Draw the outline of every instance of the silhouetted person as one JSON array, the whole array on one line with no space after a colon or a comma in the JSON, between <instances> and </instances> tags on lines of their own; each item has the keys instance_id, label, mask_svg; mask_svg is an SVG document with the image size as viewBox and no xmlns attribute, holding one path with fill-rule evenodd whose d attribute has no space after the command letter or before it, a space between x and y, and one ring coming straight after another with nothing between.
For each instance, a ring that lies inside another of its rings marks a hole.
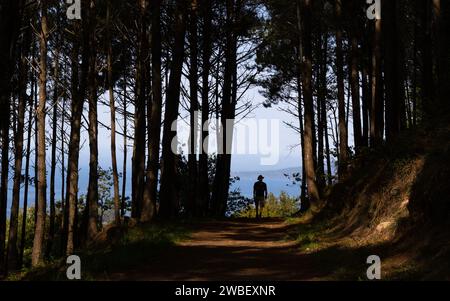
<instances>
[{"instance_id":1,"label":"silhouetted person","mask_svg":"<svg viewBox=\"0 0 450 301\"><path fill-rule=\"evenodd\" d=\"M253 195L255 203L256 209L256 218L261 218L262 216L262 211L264 207L265 203L265 201L267 198L267 187L266 183L263 182L264 177L261 175L258 176L258 181L254 184L253 191ZM259 211L259 208L261 208L261 211Z\"/></svg>"}]
</instances>

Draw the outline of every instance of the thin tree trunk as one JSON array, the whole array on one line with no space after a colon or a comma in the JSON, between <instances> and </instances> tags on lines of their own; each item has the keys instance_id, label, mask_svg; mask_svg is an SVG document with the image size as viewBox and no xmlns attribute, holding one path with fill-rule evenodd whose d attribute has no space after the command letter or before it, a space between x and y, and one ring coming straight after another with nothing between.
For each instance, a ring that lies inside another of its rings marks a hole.
<instances>
[{"instance_id":1,"label":"thin tree trunk","mask_svg":"<svg viewBox=\"0 0 450 301\"><path fill-rule=\"evenodd\" d=\"M379 20L375 20L375 26L372 56L372 63L371 86L371 99L370 122L370 145L373 147L379 146L382 142L383 136L383 107L382 86L381 63L381 28L382 22L380 18Z\"/></svg>"},{"instance_id":2,"label":"thin tree trunk","mask_svg":"<svg viewBox=\"0 0 450 301\"><path fill-rule=\"evenodd\" d=\"M202 100L201 109L202 113L201 120L201 134L200 145L199 168L199 202L198 207L200 216L205 216L207 212L210 197L208 171L209 131L209 93L210 91L209 78L211 66L210 57L212 52L211 39L211 26L212 21L211 14L211 2L208 0L202 0L201 5L201 10L203 19L202 38L203 36L202 55L202 87L201 96Z\"/></svg>"},{"instance_id":3,"label":"thin tree trunk","mask_svg":"<svg viewBox=\"0 0 450 301\"><path fill-rule=\"evenodd\" d=\"M161 42L161 0L153 1L151 6L152 12L152 29L151 33L152 49L152 92L149 131L149 163L147 169L146 182L144 192L143 207L141 217L141 222L147 222L152 220L156 213L157 189L158 179L160 147L162 103L161 64L162 49Z\"/></svg>"},{"instance_id":4,"label":"thin tree trunk","mask_svg":"<svg viewBox=\"0 0 450 301\"><path fill-rule=\"evenodd\" d=\"M38 177L37 181L38 199L37 215L33 245L32 256L32 266L35 267L42 263L46 212L46 189L47 185L46 176L46 143L45 138L46 134L45 130L46 122L46 105L47 91L46 87L47 77L47 40L48 36L47 19L47 7L45 1L41 3L41 16L40 45L40 61L39 65L40 69L39 84L39 104L37 110L37 118L38 126L37 130L38 136L38 150L37 148L38 156Z\"/></svg>"},{"instance_id":5,"label":"thin tree trunk","mask_svg":"<svg viewBox=\"0 0 450 301\"><path fill-rule=\"evenodd\" d=\"M385 66L384 71L386 87L386 137L388 141L393 141L399 134L402 127L402 118L405 100L404 81L401 69L403 68L402 51L401 34L399 30L399 17L397 13L398 7L398 3L395 1L390 1L384 0L383 3L384 23L383 27L385 40L385 56L384 54Z\"/></svg>"},{"instance_id":6,"label":"thin tree trunk","mask_svg":"<svg viewBox=\"0 0 450 301\"><path fill-rule=\"evenodd\" d=\"M323 190L325 183L324 149L324 128L326 125L326 115L324 105L326 101L327 91L327 54L323 46L324 42L326 45L327 43L328 36L322 32L319 33L320 37L319 37L317 49L319 60L318 73L318 77L317 81L318 85L317 108L318 114L318 141L317 143L318 147L317 164L318 184L320 189Z\"/></svg>"},{"instance_id":7,"label":"thin tree trunk","mask_svg":"<svg viewBox=\"0 0 450 301\"><path fill-rule=\"evenodd\" d=\"M304 130L304 121L302 109L302 95L301 76L301 72L299 69L299 73L297 77L297 85L298 103L297 107L298 113L299 128L300 132L301 152L302 175L301 188L301 199L303 202L306 200L307 194L307 188L305 160L305 153Z\"/></svg>"},{"instance_id":8,"label":"thin tree trunk","mask_svg":"<svg viewBox=\"0 0 450 301\"><path fill-rule=\"evenodd\" d=\"M166 218L174 217L178 214L179 206L179 198L177 186L178 176L175 149L171 148L173 144L176 148L176 132L172 131L172 128L176 128L178 114L179 104L182 69L184 58L184 44L186 28L185 1L178 1L175 16L175 38L171 66L169 84L166 99L165 120L163 129L161 182L160 195L160 216Z\"/></svg>"},{"instance_id":9,"label":"thin tree trunk","mask_svg":"<svg viewBox=\"0 0 450 301\"><path fill-rule=\"evenodd\" d=\"M135 115L135 135L133 151L133 157L132 162L133 166L132 171L132 218L140 218L142 206L144 190L145 172L145 155L146 141L145 137L146 133L145 108L145 95L146 97L145 84L145 60L147 56L148 47L148 43L146 28L146 21L147 1L143 0L139 0L140 12L140 29L139 46L137 59L136 76L136 92Z\"/></svg>"},{"instance_id":10,"label":"thin tree trunk","mask_svg":"<svg viewBox=\"0 0 450 301\"><path fill-rule=\"evenodd\" d=\"M64 233L66 238L66 255L72 255L75 247L75 237L77 214L78 179L79 175L78 171L80 147L80 139L81 121L86 91L86 85L90 59L89 52L89 29L88 18L86 9L84 9L86 12L83 17L82 26L82 37L83 43L81 71L80 78L78 73L79 55L79 45L77 41L74 42L71 61L72 77L71 81L72 86L71 91L72 95L71 114L71 128L69 150L68 161L67 184L67 191L66 219ZM74 30L80 31L80 27L78 23Z\"/></svg>"},{"instance_id":11,"label":"thin tree trunk","mask_svg":"<svg viewBox=\"0 0 450 301\"><path fill-rule=\"evenodd\" d=\"M50 207L49 230L49 234L47 243L46 258L50 256L55 235L55 189L56 167L56 155L57 133L57 111L59 95L58 83L59 79L59 49L56 49L55 53L54 70L53 112L52 121L52 134L51 155L50 178Z\"/></svg>"},{"instance_id":12,"label":"thin tree trunk","mask_svg":"<svg viewBox=\"0 0 450 301\"><path fill-rule=\"evenodd\" d=\"M1 171L0 194L0 275L6 271L5 250L6 228L6 215L8 191L9 158L9 126L10 116L9 112L10 108L8 99L8 103L4 104L1 108L2 113L6 115L1 117L3 122L1 130L1 134L2 144L1 148L2 150Z\"/></svg>"},{"instance_id":13,"label":"thin tree trunk","mask_svg":"<svg viewBox=\"0 0 450 301\"><path fill-rule=\"evenodd\" d=\"M32 99L30 99L29 106L27 141L27 148L25 162L25 172L24 195L24 199L22 215L22 223L20 241L19 251L18 268L21 268L23 263L23 258L25 246L25 240L27 220L28 207L29 189L29 170L30 166L31 144L31 138L33 123L33 110L34 108ZM34 85L32 84L32 89L31 96L34 92L33 90ZM34 79L31 80L34 81Z\"/></svg>"},{"instance_id":14,"label":"thin tree trunk","mask_svg":"<svg viewBox=\"0 0 450 301\"><path fill-rule=\"evenodd\" d=\"M297 2L297 10L298 28L300 36L300 46L301 52L299 58L301 63L302 75L302 81L304 108L305 112L304 115L305 120L304 139L305 162L308 196L311 204L311 208L313 211L317 210L318 203L320 200L320 195L317 183L316 173L314 164L313 131L314 115L312 85L312 43L311 39L312 29L312 5L311 0L302 0L301 3Z\"/></svg>"},{"instance_id":15,"label":"thin tree trunk","mask_svg":"<svg viewBox=\"0 0 450 301\"><path fill-rule=\"evenodd\" d=\"M323 46L321 46L322 58L321 69L322 67L320 83L322 91L322 98L320 102L320 106L321 122L322 129L319 134L319 138L322 143L321 149L322 149L321 157L319 160L323 167L324 156L323 149L323 142L325 138L325 151L327 158L327 170L329 169L328 164L329 150L327 145L328 143L328 133L327 126L328 128L327 115L327 108L326 104L327 98L327 67L328 45L328 36L325 32L324 37ZM324 166L321 170L322 180L321 178L322 185L327 184L326 179Z\"/></svg>"},{"instance_id":16,"label":"thin tree trunk","mask_svg":"<svg viewBox=\"0 0 450 301\"><path fill-rule=\"evenodd\" d=\"M18 88L19 92L17 122L17 127L15 139L15 157L14 178L11 210L7 257L8 261L7 265L7 269L9 272L18 268L19 253L17 247L17 240L19 211L20 193L22 174L23 148L24 140L25 114L26 110L27 98L26 90L28 78L27 62L27 58L29 51L31 35L29 31L27 31L22 39L21 48L21 56L19 64L19 84Z\"/></svg>"},{"instance_id":17,"label":"thin tree trunk","mask_svg":"<svg viewBox=\"0 0 450 301\"><path fill-rule=\"evenodd\" d=\"M361 146L365 147L369 147L369 113L370 95L368 78L369 74L368 69L366 62L364 62L362 69L362 84L361 88L362 92L362 138Z\"/></svg>"},{"instance_id":18,"label":"thin tree trunk","mask_svg":"<svg viewBox=\"0 0 450 301\"><path fill-rule=\"evenodd\" d=\"M448 99L450 92L449 82L450 78L450 56L449 52L450 40L450 5L448 1L432 0L433 29L434 37L434 51L437 79L436 83L437 85L437 99L438 103L436 110L443 112L447 112L450 107Z\"/></svg>"},{"instance_id":19,"label":"thin tree trunk","mask_svg":"<svg viewBox=\"0 0 450 301\"><path fill-rule=\"evenodd\" d=\"M2 152L0 188L0 276L6 271L5 261L5 255L6 221L7 199L8 195L9 147L10 111L10 98L12 90L11 81L14 72L15 48L18 30L20 29L19 1L3 1L0 10L0 29L2 33L0 37L0 55L1 59L0 64L0 136L2 140L1 148Z\"/></svg>"},{"instance_id":20,"label":"thin tree trunk","mask_svg":"<svg viewBox=\"0 0 450 301\"><path fill-rule=\"evenodd\" d=\"M66 96L66 92L64 92L62 107L63 110L61 115L61 126L60 130L61 148L61 215L62 215L60 228L61 232L64 228L64 214L66 205L65 194L65 139L65 118ZM67 70L67 68L64 69Z\"/></svg>"},{"instance_id":21,"label":"thin tree trunk","mask_svg":"<svg viewBox=\"0 0 450 301\"><path fill-rule=\"evenodd\" d=\"M196 153L198 133L198 114L198 63L198 15L197 8L198 4L196 0L191 1L190 16L189 40L190 46L190 68L189 72L190 102L190 126L189 149L188 161L189 175L189 179L190 183L189 186L188 207L187 205L188 214L192 216L196 214L197 183L198 173L197 157Z\"/></svg>"},{"instance_id":22,"label":"thin tree trunk","mask_svg":"<svg viewBox=\"0 0 450 301\"><path fill-rule=\"evenodd\" d=\"M422 58L423 72L422 76L423 82L423 91L422 108L428 119L433 108L434 88L433 65L433 49L432 26L431 17L432 13L431 8L431 0L426 0L424 1L419 1L421 5L419 5L418 10L421 11L421 19L424 31L421 48L422 52Z\"/></svg>"},{"instance_id":23,"label":"thin tree trunk","mask_svg":"<svg viewBox=\"0 0 450 301\"><path fill-rule=\"evenodd\" d=\"M360 53L358 45L358 38L357 34L358 22L354 22L354 25L352 31L351 43L350 76L350 80L352 100L353 123L353 127L354 143L356 152L358 153L363 145L362 137L361 120L361 116L360 109L361 111L360 100L359 69ZM356 11L356 8L353 9Z\"/></svg>"},{"instance_id":24,"label":"thin tree trunk","mask_svg":"<svg viewBox=\"0 0 450 301\"><path fill-rule=\"evenodd\" d=\"M339 179L345 177L347 171L348 153L348 136L346 120L344 81L343 58L342 48L343 38L343 33L341 28L343 23L342 20L342 0L336 0L335 7L335 11L336 17L338 21L336 33L336 69L337 83L338 105L339 127L339 165L338 171Z\"/></svg>"},{"instance_id":25,"label":"thin tree trunk","mask_svg":"<svg viewBox=\"0 0 450 301\"><path fill-rule=\"evenodd\" d=\"M38 166L38 121L36 112L37 112L38 104L38 96L39 98L38 89L38 75L36 72L36 76L37 80L35 81L34 98L34 106L36 109L34 116L34 171L34 180L33 178L34 186L34 224L38 223L37 222L37 218L38 198L38 171L39 173Z\"/></svg>"},{"instance_id":26,"label":"thin tree trunk","mask_svg":"<svg viewBox=\"0 0 450 301\"><path fill-rule=\"evenodd\" d=\"M128 133L128 129L127 102L127 78L124 72L123 85L123 99L124 121L124 131L123 140L124 138L123 147L124 147L123 156L122 183L121 208L121 216L125 216L126 206L126 191L127 171L128 145L127 137Z\"/></svg>"},{"instance_id":27,"label":"thin tree trunk","mask_svg":"<svg viewBox=\"0 0 450 301\"><path fill-rule=\"evenodd\" d=\"M88 126L90 155L89 170L89 182L86 202L87 216L87 240L92 241L97 233L98 231L98 202L99 198L98 185L98 119L97 115L98 107L96 73L97 64L96 63L97 57L95 35L96 22L95 24L96 15L95 2L91 0L90 4L89 19L89 39L90 59L88 80L89 114L89 128Z\"/></svg>"},{"instance_id":28,"label":"thin tree trunk","mask_svg":"<svg viewBox=\"0 0 450 301\"><path fill-rule=\"evenodd\" d=\"M328 123L328 115L326 115L325 118L325 150L326 154L327 170L327 182L328 186L331 186L333 184L332 179L331 157L330 150L329 142Z\"/></svg>"},{"instance_id":29,"label":"thin tree trunk","mask_svg":"<svg viewBox=\"0 0 450 301\"><path fill-rule=\"evenodd\" d=\"M115 222L118 226L120 223L120 211L119 188L119 182L117 162L116 151L116 112L114 94L113 74L112 57L112 46L111 23L111 1L108 1L107 6L107 62L108 84L109 100L111 119L111 151L112 169L113 175L114 197L114 210Z\"/></svg>"},{"instance_id":30,"label":"thin tree trunk","mask_svg":"<svg viewBox=\"0 0 450 301\"><path fill-rule=\"evenodd\" d=\"M226 3L226 34L225 41L225 66L223 84L223 96L222 101L221 128L219 148L223 152L217 156L216 173L214 180L214 188L212 197L213 209L214 215L221 217L225 215L228 198L231 160L231 151L235 113L236 103L236 88L237 66L236 58L237 52L237 45L236 36L232 29L235 23L239 10L234 0L228 0Z\"/></svg>"}]
</instances>

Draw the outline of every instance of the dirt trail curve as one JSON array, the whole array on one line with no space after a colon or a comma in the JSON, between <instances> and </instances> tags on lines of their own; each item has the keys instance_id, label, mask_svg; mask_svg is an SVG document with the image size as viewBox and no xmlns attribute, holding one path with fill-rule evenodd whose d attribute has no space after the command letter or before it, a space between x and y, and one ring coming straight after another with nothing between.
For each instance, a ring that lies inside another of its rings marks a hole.
<instances>
[{"instance_id":1,"label":"dirt trail curve","mask_svg":"<svg viewBox=\"0 0 450 301\"><path fill-rule=\"evenodd\" d=\"M332 271L317 271L318 261L310 256L300 253L295 241L285 239L289 226L280 219L258 221L238 220L205 222L196 225L189 240L181 242L174 247L157 256L151 265L110 275L112 280L223 280L305 280L323 277Z\"/></svg>"}]
</instances>

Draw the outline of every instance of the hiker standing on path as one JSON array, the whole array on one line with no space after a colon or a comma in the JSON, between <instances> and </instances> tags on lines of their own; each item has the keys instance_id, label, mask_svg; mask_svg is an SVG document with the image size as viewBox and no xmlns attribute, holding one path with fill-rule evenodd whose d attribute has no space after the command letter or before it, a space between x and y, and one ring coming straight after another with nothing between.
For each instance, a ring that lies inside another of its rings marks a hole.
<instances>
[{"instance_id":1,"label":"hiker standing on path","mask_svg":"<svg viewBox=\"0 0 450 301\"><path fill-rule=\"evenodd\" d=\"M258 181L254 184L253 191L253 195L255 203L256 209L256 217L257 219L262 217L262 211L264 207L265 203L266 198L267 200L267 187L266 183L263 182L264 177L261 175L258 176ZM259 208L261 208L260 212Z\"/></svg>"}]
</instances>

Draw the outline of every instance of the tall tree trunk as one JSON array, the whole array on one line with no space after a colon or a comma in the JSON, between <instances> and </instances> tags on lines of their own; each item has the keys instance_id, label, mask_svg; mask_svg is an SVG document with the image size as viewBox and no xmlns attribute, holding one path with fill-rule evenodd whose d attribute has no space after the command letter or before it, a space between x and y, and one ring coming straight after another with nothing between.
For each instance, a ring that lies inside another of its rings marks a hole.
<instances>
[{"instance_id":1,"label":"tall tree trunk","mask_svg":"<svg viewBox=\"0 0 450 301\"><path fill-rule=\"evenodd\" d=\"M1 147L2 151L1 170L0 195L0 275L6 271L5 252L6 226L6 215L8 191L9 158L9 124L10 116L9 112L10 108L9 103L9 94L5 95L1 95L0 97L5 98L1 100L5 102L0 108L4 116L1 116L2 122L1 135L2 143Z\"/></svg>"},{"instance_id":2,"label":"tall tree trunk","mask_svg":"<svg viewBox=\"0 0 450 301\"><path fill-rule=\"evenodd\" d=\"M342 49L343 37L343 33L341 28L343 23L342 20L342 0L336 0L335 7L335 11L336 17L338 21L336 33L336 69L337 85L338 105L339 127L339 165L338 171L339 179L342 179L345 175L347 170L348 156L348 135L346 119L344 81L343 56Z\"/></svg>"},{"instance_id":3,"label":"tall tree trunk","mask_svg":"<svg viewBox=\"0 0 450 301\"><path fill-rule=\"evenodd\" d=\"M419 94L418 93L418 51L419 33L418 35L419 27L418 22L416 22L414 26L413 47L413 69L412 90L412 125L415 127L417 124L417 118L418 114L417 107Z\"/></svg>"},{"instance_id":4,"label":"tall tree trunk","mask_svg":"<svg viewBox=\"0 0 450 301\"><path fill-rule=\"evenodd\" d=\"M189 177L190 184L189 185L189 191L187 211L190 216L196 215L196 205L197 191L198 173L197 154L196 154L198 134L198 65L198 5L197 0L191 1L189 31L190 55L189 86L190 88L190 126L189 149L188 159Z\"/></svg>"},{"instance_id":5,"label":"tall tree trunk","mask_svg":"<svg viewBox=\"0 0 450 301\"><path fill-rule=\"evenodd\" d=\"M24 194L24 198L22 214L22 224L20 237L19 254L18 262L17 267L21 268L23 264L23 260L25 245L26 226L27 222L28 205L29 191L29 172L30 166L31 144L31 138L33 123L33 116L34 108L32 99L30 96L29 105L28 121L27 140L27 147L25 159L25 173ZM33 82L35 79L33 78L31 82L31 95L35 94L34 93L34 86Z\"/></svg>"},{"instance_id":6,"label":"tall tree trunk","mask_svg":"<svg viewBox=\"0 0 450 301\"><path fill-rule=\"evenodd\" d=\"M421 47L423 72L422 77L423 83L422 108L425 114L428 119L433 108L434 89L433 68L433 38L431 17L432 17L431 5L433 0L425 0L423 1L418 1L417 8L420 13L420 17L423 28L424 33L422 36L422 43Z\"/></svg>"},{"instance_id":7,"label":"tall tree trunk","mask_svg":"<svg viewBox=\"0 0 450 301\"><path fill-rule=\"evenodd\" d=\"M97 233L98 231L98 201L99 199L98 184L98 117L97 113L98 109L97 86L96 80L97 74L97 65L96 61L97 59L95 35L96 22L95 24L96 16L95 1L91 0L90 2L89 21L89 41L90 57L88 81L89 83L88 89L89 105L89 128L88 126L90 155L89 170L89 182L86 202L87 216L87 240L92 241Z\"/></svg>"},{"instance_id":8,"label":"tall tree trunk","mask_svg":"<svg viewBox=\"0 0 450 301\"><path fill-rule=\"evenodd\" d=\"M22 175L22 169L24 136L25 118L25 114L27 102L27 97L26 90L28 80L27 57L29 53L31 38L30 30L28 28L21 41L21 47L20 52L21 56L19 64L19 84L18 88L19 92L18 106L17 129L15 139L15 164L14 169L13 198L11 208L10 222L7 257L8 261L7 265L7 269L9 272L18 268L19 252L18 254L17 242L20 194Z\"/></svg>"},{"instance_id":9,"label":"tall tree trunk","mask_svg":"<svg viewBox=\"0 0 450 301\"><path fill-rule=\"evenodd\" d=\"M311 205L313 211L317 210L318 203L320 200L320 195L317 183L316 171L314 164L313 132L314 114L313 102L312 83L312 41L311 37L312 33L312 5L311 0L302 0L297 3L297 10L298 28L300 36L300 46L301 52L299 58L301 63L303 96L304 106L304 139L305 165L308 195Z\"/></svg>"},{"instance_id":10,"label":"tall tree trunk","mask_svg":"<svg viewBox=\"0 0 450 301\"><path fill-rule=\"evenodd\" d=\"M177 159L177 155L174 153L177 149L176 132L172 130L176 128L178 115L182 69L184 58L184 50L186 26L186 15L185 17L186 4L184 0L177 2L175 17L175 38L171 64L169 84L166 98L165 119L163 128L162 155L161 181L160 196L160 216L164 218L174 217L178 214L179 206L178 184Z\"/></svg>"},{"instance_id":11,"label":"tall tree trunk","mask_svg":"<svg viewBox=\"0 0 450 301\"><path fill-rule=\"evenodd\" d=\"M214 179L212 201L214 215L221 216L225 215L228 197L231 161L231 152L236 102L236 88L237 66L236 58L237 52L237 42L235 34L232 29L235 23L239 10L239 1L236 6L235 0L226 0L226 24L225 67L223 83L222 113L221 116L221 129L219 147L222 153L217 155L216 174Z\"/></svg>"},{"instance_id":12,"label":"tall tree trunk","mask_svg":"<svg viewBox=\"0 0 450 301\"><path fill-rule=\"evenodd\" d=\"M393 141L399 134L402 127L402 117L405 101L404 80L402 74L403 62L402 39L399 26L399 17L397 13L399 9L397 1L384 0L382 10L384 16L383 35L385 39L384 72L386 88L386 135L387 141Z\"/></svg>"},{"instance_id":13,"label":"tall tree trunk","mask_svg":"<svg viewBox=\"0 0 450 301\"><path fill-rule=\"evenodd\" d=\"M297 87L298 103L297 108L300 134L301 152L302 175L301 187L301 202L305 202L307 195L306 175L305 158L305 153L304 130L304 123L302 103L302 96L301 75L301 71L299 67L299 72L297 78Z\"/></svg>"},{"instance_id":14,"label":"tall tree trunk","mask_svg":"<svg viewBox=\"0 0 450 301\"><path fill-rule=\"evenodd\" d=\"M370 86L368 78L369 74L367 63L365 60L362 67L362 79L361 83L362 97L362 137L361 146L365 147L369 147L369 109L371 101L370 98ZM364 45L364 50L366 50L366 45ZM363 53L369 53L367 50Z\"/></svg>"},{"instance_id":15,"label":"tall tree trunk","mask_svg":"<svg viewBox=\"0 0 450 301\"><path fill-rule=\"evenodd\" d=\"M323 142L325 138L325 152L328 152L326 144L328 143L328 133L327 129L328 125L326 100L327 102L327 70L328 42L328 35L324 32L323 44L322 42L321 49L322 56L321 65L321 74L320 83L321 91L320 110L321 118L320 116L322 130L319 132L319 138L322 144L319 148L323 150L320 155L319 162L323 166L324 159L324 149ZM321 168L321 187L327 183L326 180L325 171L324 167ZM328 159L327 161L327 170L328 168Z\"/></svg>"},{"instance_id":16,"label":"tall tree trunk","mask_svg":"<svg viewBox=\"0 0 450 301\"><path fill-rule=\"evenodd\" d=\"M161 37L161 0L153 1L151 6L152 14L152 29L151 33L152 51L152 85L151 112L149 128L149 163L147 169L146 182L144 192L143 207L141 217L141 222L147 222L152 220L156 213L157 189L158 182L159 160L160 146L161 130L162 98L162 83L161 58L162 54Z\"/></svg>"},{"instance_id":17,"label":"tall tree trunk","mask_svg":"<svg viewBox=\"0 0 450 301\"><path fill-rule=\"evenodd\" d=\"M201 12L203 21L202 34L203 41L202 48L202 75L201 108L201 128L199 164L199 188L198 205L199 213L198 215L203 216L207 213L210 196L208 170L209 133L209 115L210 111L209 104L209 97L210 89L209 78L211 66L210 56L212 52L211 37L211 28L212 24L211 9L211 2L208 0L202 0L201 5Z\"/></svg>"},{"instance_id":18,"label":"tall tree trunk","mask_svg":"<svg viewBox=\"0 0 450 301\"><path fill-rule=\"evenodd\" d=\"M0 136L2 140L1 148L2 152L0 188L0 276L6 270L5 261L5 257L6 219L7 199L8 193L9 149L10 110L11 80L13 73L13 65L15 53L15 48L18 31L20 27L19 5L19 1L7 1L0 6L0 29L2 33L0 37L0 69Z\"/></svg>"},{"instance_id":19,"label":"tall tree trunk","mask_svg":"<svg viewBox=\"0 0 450 301\"><path fill-rule=\"evenodd\" d=\"M127 173L127 169L128 147L128 141L127 137L128 133L128 124L127 107L128 109L127 102L127 77L124 71L123 84L123 105L124 115L123 113L124 121L124 131L123 140L124 138L123 145L124 149L123 152L123 156L122 179L122 185L121 206L121 216L125 216L126 206L126 191Z\"/></svg>"},{"instance_id":20,"label":"tall tree trunk","mask_svg":"<svg viewBox=\"0 0 450 301\"><path fill-rule=\"evenodd\" d=\"M324 154L324 128L326 125L326 110L325 106L327 94L327 56L326 45L324 48L324 44L327 45L328 41L327 42L328 36L322 30L319 34L318 45L317 47L319 63L318 70L319 68L317 83L318 81L317 111L318 110L318 147L317 164L318 184L321 191L325 185L325 177Z\"/></svg>"},{"instance_id":21,"label":"tall tree trunk","mask_svg":"<svg viewBox=\"0 0 450 301\"><path fill-rule=\"evenodd\" d=\"M38 136L38 120L36 112L34 115L34 180L33 178L34 186L34 224L38 223L37 222L38 195L38 175L39 171L38 166L38 143L39 145ZM36 71L36 76L37 80L35 81L34 98L34 106L37 112L38 104L38 100L39 96L38 89L38 81L39 79L38 74Z\"/></svg>"},{"instance_id":22,"label":"tall tree trunk","mask_svg":"<svg viewBox=\"0 0 450 301\"><path fill-rule=\"evenodd\" d=\"M62 214L60 229L61 233L64 228L64 214L66 206L65 191L65 175L66 177L65 170L65 119L66 97L66 92L64 91L63 95L62 108L63 108L61 116L60 135L61 147L60 145L61 151L61 216ZM64 69L67 70L67 68Z\"/></svg>"},{"instance_id":23,"label":"tall tree trunk","mask_svg":"<svg viewBox=\"0 0 450 301\"><path fill-rule=\"evenodd\" d=\"M352 100L353 124L353 128L354 142L356 152L358 153L363 144L362 138L361 119L360 94L360 84L359 71L360 55L358 39L358 34L357 30L359 23L355 21L351 32L351 40L350 79L351 90ZM352 11L356 11L358 6L354 6Z\"/></svg>"},{"instance_id":24,"label":"tall tree trunk","mask_svg":"<svg viewBox=\"0 0 450 301\"><path fill-rule=\"evenodd\" d=\"M111 118L111 156L113 177L114 195L114 210L115 222L118 226L120 223L120 211L119 188L119 182L117 162L116 151L116 112L114 95L114 91L112 57L112 46L111 23L111 1L108 1L107 6L107 64L108 82L109 102Z\"/></svg>"},{"instance_id":25,"label":"tall tree trunk","mask_svg":"<svg viewBox=\"0 0 450 301\"><path fill-rule=\"evenodd\" d=\"M145 61L147 56L148 46L148 41L146 28L148 3L146 0L139 0L140 14L140 29L139 46L137 58L136 77L136 92L135 115L135 128L132 167L132 218L140 218L144 191L145 171L146 121L145 120L145 103L146 89L145 75L146 66Z\"/></svg>"},{"instance_id":26,"label":"tall tree trunk","mask_svg":"<svg viewBox=\"0 0 450 301\"><path fill-rule=\"evenodd\" d=\"M329 142L328 123L328 114L327 116L326 111L325 109L325 114L326 114L325 119L325 150L326 154L327 172L327 182L328 186L331 186L333 183L331 161L330 147Z\"/></svg>"},{"instance_id":27,"label":"tall tree trunk","mask_svg":"<svg viewBox=\"0 0 450 301\"><path fill-rule=\"evenodd\" d=\"M450 88L448 84L450 77L450 56L449 52L450 42L450 5L448 1L432 0L432 31L434 34L434 52L437 80L436 82L437 86L437 105L436 110L446 112L450 107L448 99L450 92Z\"/></svg>"},{"instance_id":28,"label":"tall tree trunk","mask_svg":"<svg viewBox=\"0 0 450 301\"><path fill-rule=\"evenodd\" d=\"M71 110L71 127L68 160L67 185L67 202L65 216L66 221L65 224L64 234L66 242L66 255L72 255L75 247L75 237L77 214L78 181L79 175L78 171L80 147L80 139L81 121L86 92L86 88L90 57L89 50L89 34L88 11L83 8L83 19L81 28L82 32L82 54L81 75L78 74L79 54L79 42L75 41L72 49L71 66L72 71L71 88L72 97ZM75 32L80 32L80 27L78 22L75 27Z\"/></svg>"},{"instance_id":29,"label":"tall tree trunk","mask_svg":"<svg viewBox=\"0 0 450 301\"><path fill-rule=\"evenodd\" d=\"M55 53L54 70L54 81L53 102L52 131L51 158L50 175L50 204L49 231L46 253L46 258L49 258L52 250L53 242L55 235L55 195L56 161L57 132L57 112L59 96L59 91L58 87L59 83L59 49L56 49Z\"/></svg>"},{"instance_id":30,"label":"tall tree trunk","mask_svg":"<svg viewBox=\"0 0 450 301\"><path fill-rule=\"evenodd\" d=\"M39 104L37 110L37 118L38 126L37 130L38 148L37 150L38 154L38 176L37 183L38 197L37 218L35 227L35 231L32 254L32 266L36 267L42 262L46 213L46 190L47 186L46 175L46 143L45 138L46 134L45 130L46 122L46 105L47 91L46 87L47 77L47 40L48 36L47 17L47 6L45 0L41 4L41 27L39 35L40 42L39 85Z\"/></svg>"},{"instance_id":31,"label":"tall tree trunk","mask_svg":"<svg viewBox=\"0 0 450 301\"><path fill-rule=\"evenodd\" d=\"M381 31L382 19L374 20L375 24L375 28L373 36L372 55L372 63L371 86L371 98L370 121L370 143L372 147L378 146L382 143L383 135L383 101L382 90L381 57Z\"/></svg>"}]
</instances>

